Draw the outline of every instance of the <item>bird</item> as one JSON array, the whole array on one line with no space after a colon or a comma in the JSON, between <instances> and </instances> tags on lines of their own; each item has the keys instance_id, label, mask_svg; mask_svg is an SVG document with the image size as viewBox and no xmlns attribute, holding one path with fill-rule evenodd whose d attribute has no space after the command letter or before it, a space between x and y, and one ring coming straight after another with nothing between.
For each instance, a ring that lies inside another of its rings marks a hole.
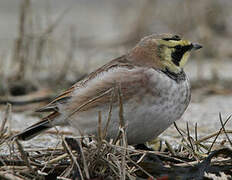
<instances>
[{"instance_id":1,"label":"bird","mask_svg":"<svg viewBox=\"0 0 232 180\"><path fill-rule=\"evenodd\" d=\"M141 39L136 45L123 55L117 58L112 60L91 73L59 95L52 102L36 111L42 113L48 112L50 113L37 123L27 128L15 136L18 140L27 140L31 139L47 129L57 126L69 126L74 133L78 135L86 135L97 136L99 132L99 112L101 115L101 128L107 128L106 139L113 139L118 135L120 124L119 112L123 109L122 113L127 143L131 145L142 144L155 138L158 136L183 115L190 102L191 96L191 90L189 80L183 69L184 66L189 58L191 51L203 48L200 44L191 42L177 35L171 34L152 34Z\"/></svg>"}]
</instances>

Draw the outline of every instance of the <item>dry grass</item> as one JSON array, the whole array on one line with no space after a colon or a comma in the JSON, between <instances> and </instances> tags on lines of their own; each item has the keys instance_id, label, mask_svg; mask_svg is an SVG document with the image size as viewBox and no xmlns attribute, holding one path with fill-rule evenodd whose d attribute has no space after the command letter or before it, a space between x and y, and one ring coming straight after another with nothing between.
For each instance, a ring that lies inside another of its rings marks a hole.
<instances>
[{"instance_id":1,"label":"dry grass","mask_svg":"<svg viewBox=\"0 0 232 180\"><path fill-rule=\"evenodd\" d=\"M62 143L61 147L38 149L31 149L24 148L22 144L16 139L12 142L7 137L11 136L11 132L6 128L7 121L10 121L11 111L11 106L7 105L4 121L2 122L0 135L1 139L1 146L7 144L9 153L0 156L0 178L5 179L82 179L80 180L89 179L131 179L133 180L137 178L146 179L153 179L159 177L167 177L189 179L198 177L215 176L221 173L222 176L227 177L231 174L232 165L232 158L231 141L228 135L232 130L226 130L226 125L230 119L230 116L223 122L221 115L218 116L222 126L220 130L203 138L198 139L197 124L195 127L195 137L192 137L188 125L185 130L180 129L175 125L177 130L181 136L179 145L179 148L174 148L167 141L165 151L155 151L149 148L140 146L133 147L127 145L126 131L123 114L123 104L120 90L118 90L119 116L119 128L117 137L113 140L107 141L105 139L107 132L107 124L103 129L102 125L101 112L99 114L98 137L86 137L66 138L58 132L58 135ZM222 148L212 151L213 147L217 143L217 139L222 133L226 134L228 144L227 148ZM112 102L109 109L108 125L111 117ZM206 141L211 138L215 138L211 144Z\"/></svg>"},{"instance_id":2,"label":"dry grass","mask_svg":"<svg viewBox=\"0 0 232 180\"><path fill-rule=\"evenodd\" d=\"M159 177L167 178L165 177L188 179L199 177L213 176L220 174L225 177L231 173L232 165L231 151L232 143L229 134L232 134L232 130L226 128L226 124L231 121L229 116L224 122L220 114L219 119L221 124L221 128L215 132L204 137L199 138L198 128L196 123L194 135L193 137L187 124L185 131L175 126L181 137L178 145L174 147L167 141L165 141L165 148L161 151L155 151L146 147L138 149L127 144L124 122L122 101L119 90L119 103L120 111L119 113L120 125L117 138L110 141L106 141L107 128L111 118L112 103L110 106L107 125L102 128L102 122L101 111L99 115L98 137L84 138L80 137L76 138L64 138L62 133L59 133L59 137L62 143L61 147L38 149L29 149L25 147L18 141L9 141L8 138L12 134L9 124L11 116L11 105L7 105L6 112L0 127L0 147L8 146L8 153L0 156L0 179L14 179L18 180L27 179L61 179L65 180L72 179L136 179L136 177L147 179L151 179ZM13 50L12 63L17 65L16 72L8 77L2 83L20 81L21 86L25 86L24 79L28 87L33 81L37 82L36 77L32 75L44 68L44 57L48 56L52 59L57 59L54 50L58 48L52 46L53 40L50 34L52 34L67 11L63 12L57 19L44 29L40 27L36 27L36 29L42 29L39 33L34 31L32 18L33 14L30 0L23 0L21 6L19 20L18 37L15 41L15 45ZM217 36L219 32L210 27L214 24L211 19L216 19L220 13L215 13L216 18L211 18L214 16L206 16L210 19L204 18L199 22L189 20L194 17L184 18L183 21L188 26L180 26L174 21L168 17L163 17L171 29L177 32L184 34L191 32L193 26L198 22L200 28L204 28L200 38L205 46L205 56L216 56L217 51L213 48L210 40ZM154 16L152 8L156 2L146 0L132 32L128 39L123 39L119 42L127 43L135 40L144 33L150 33L147 20ZM74 59L74 53L77 43L75 37L75 29L71 28L70 31L69 48L64 57L59 74L48 75L56 78L53 81L55 86L59 81L63 81ZM190 1L189 3L180 5L187 8L187 11L192 9L192 5L199 6ZM56 61L49 63L48 70L55 69ZM226 135L226 140L222 143L217 138L223 134ZM204 15L210 12L204 11L203 15L200 12L199 17ZM9 94L9 89L6 88L5 93ZM215 5L216 1L212 1L211 6ZM194 8L191 12L191 16L195 13ZM50 131L50 133L57 133L57 131ZM145 10L150 6L149 12ZM12 102L17 103L13 97ZM171 9L176 13L176 8ZM222 6L218 6L218 12ZM221 150L216 144L223 148ZM222 26L226 23L222 21ZM145 29L140 29L142 25ZM2 104L6 104L5 100Z\"/></svg>"}]
</instances>

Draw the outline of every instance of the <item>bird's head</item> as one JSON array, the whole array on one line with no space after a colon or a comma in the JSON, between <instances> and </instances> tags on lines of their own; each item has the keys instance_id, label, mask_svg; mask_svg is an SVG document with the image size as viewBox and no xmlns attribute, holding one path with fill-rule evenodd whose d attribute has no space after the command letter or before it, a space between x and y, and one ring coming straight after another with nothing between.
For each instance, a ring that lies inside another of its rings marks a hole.
<instances>
[{"instance_id":1,"label":"bird's head","mask_svg":"<svg viewBox=\"0 0 232 180\"><path fill-rule=\"evenodd\" d=\"M133 48L129 54L129 57L137 62L137 63L145 65L152 66L155 68L163 70L168 70L173 73L177 73L181 72L183 68L189 57L190 53L192 50L196 50L202 48L202 46L196 43L193 43L187 40L183 39L179 36L177 35L165 34L161 34L159 35L154 35L148 36L144 38L139 42L135 48Z\"/></svg>"}]
</instances>

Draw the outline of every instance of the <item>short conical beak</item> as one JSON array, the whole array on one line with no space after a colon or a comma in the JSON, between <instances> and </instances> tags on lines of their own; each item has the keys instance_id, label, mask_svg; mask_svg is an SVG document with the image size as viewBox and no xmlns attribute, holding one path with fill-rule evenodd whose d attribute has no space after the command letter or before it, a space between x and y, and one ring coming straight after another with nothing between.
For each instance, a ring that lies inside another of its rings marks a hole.
<instances>
[{"instance_id":1,"label":"short conical beak","mask_svg":"<svg viewBox=\"0 0 232 180\"><path fill-rule=\"evenodd\" d=\"M202 45L196 43L192 43L193 48L191 49L193 50L197 50L203 47Z\"/></svg>"}]
</instances>

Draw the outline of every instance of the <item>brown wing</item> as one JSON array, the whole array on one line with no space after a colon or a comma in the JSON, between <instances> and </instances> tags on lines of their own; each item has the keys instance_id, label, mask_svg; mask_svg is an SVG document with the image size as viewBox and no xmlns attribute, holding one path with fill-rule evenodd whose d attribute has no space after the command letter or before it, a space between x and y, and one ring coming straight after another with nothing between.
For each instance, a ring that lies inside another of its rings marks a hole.
<instances>
[{"instance_id":1,"label":"brown wing","mask_svg":"<svg viewBox=\"0 0 232 180\"><path fill-rule=\"evenodd\" d=\"M118 99L118 89L120 89L122 97L123 103L131 99L139 101L146 93L151 93L148 82L148 78L145 72L146 70L145 68L133 66L133 67L124 65L126 66L110 66L110 68L106 69L93 78L89 79L83 87L78 89L78 88L73 91L72 97L69 102L63 105L61 112L65 112L69 117L76 113L88 110L93 108L98 107L104 106L111 103L111 102L115 103Z\"/></svg>"},{"instance_id":2,"label":"brown wing","mask_svg":"<svg viewBox=\"0 0 232 180\"><path fill-rule=\"evenodd\" d=\"M58 111L58 104L62 104L67 102L71 97L71 95L74 89L73 85L72 87L67 90L55 98L55 99L45 106L35 111L38 112L43 112Z\"/></svg>"},{"instance_id":3,"label":"brown wing","mask_svg":"<svg viewBox=\"0 0 232 180\"><path fill-rule=\"evenodd\" d=\"M66 104L64 108L66 112L69 112L69 117L74 114L78 112L85 111L94 108L98 106L103 106L112 103L118 102L118 96L120 91L123 102L125 102L132 98L139 102L141 97L143 97L147 92L151 92L147 84L147 77L143 73L141 69L141 71L137 70L133 72L132 71L124 72L120 70L120 72L114 72L117 73L122 73L120 74L116 74L110 78L102 79L95 82L90 82L83 92L82 90L76 92L77 94L73 96L70 102Z\"/></svg>"},{"instance_id":4,"label":"brown wing","mask_svg":"<svg viewBox=\"0 0 232 180\"><path fill-rule=\"evenodd\" d=\"M92 78L93 79L101 73L110 69L118 67L122 67L133 68L133 65L132 65L127 61L126 56L122 56L118 58L113 60L107 64L98 69L90 74L85 78L78 82L61 94L55 98L55 99L45 106L37 110L36 112L44 112L59 111L58 105L67 103L72 97L72 94L74 90L84 87L88 81L89 82Z\"/></svg>"},{"instance_id":5,"label":"brown wing","mask_svg":"<svg viewBox=\"0 0 232 180\"><path fill-rule=\"evenodd\" d=\"M150 92L148 81L148 78L145 72L146 70L145 68L134 66L130 63L123 57L112 61L108 64L99 69L92 73L84 79L75 84L69 89L60 95L54 100L46 106L40 110L41 112L46 111L54 111L46 117L41 121L33 125L17 135L16 135L19 139L26 140L31 138L35 136L41 132L56 125L63 125L66 123L65 118L68 118L77 113L82 112L88 110L97 106L101 106L108 105L112 102L118 104L118 90L119 88L121 93L123 102L130 100L133 96L133 100L140 100L139 98L143 97L145 93ZM60 121L53 123L56 118L62 114L66 116L61 123Z\"/></svg>"}]
</instances>

